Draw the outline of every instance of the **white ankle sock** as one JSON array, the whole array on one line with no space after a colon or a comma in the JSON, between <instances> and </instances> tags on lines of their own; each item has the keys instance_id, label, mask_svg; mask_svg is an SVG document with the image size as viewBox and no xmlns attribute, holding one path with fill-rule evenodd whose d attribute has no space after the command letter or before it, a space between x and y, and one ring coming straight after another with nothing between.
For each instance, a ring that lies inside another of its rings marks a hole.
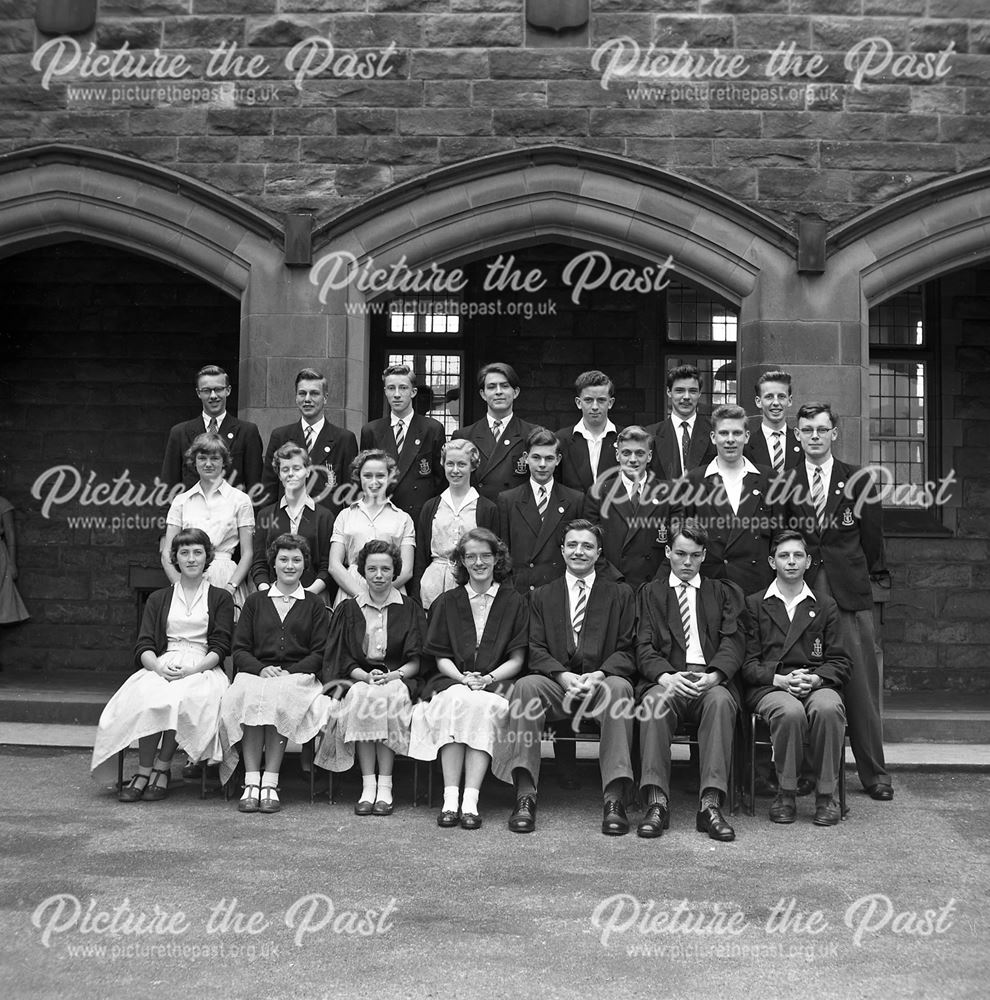
<instances>
[{"instance_id":1,"label":"white ankle sock","mask_svg":"<svg viewBox=\"0 0 990 1000\"><path fill-rule=\"evenodd\" d=\"M372 802L376 801L376 779L374 774L370 775L362 776L362 790L359 801Z\"/></svg>"},{"instance_id":2,"label":"white ankle sock","mask_svg":"<svg viewBox=\"0 0 990 1000\"><path fill-rule=\"evenodd\" d=\"M381 801L391 805L392 802L392 775L379 775L377 783L377 801Z\"/></svg>"},{"instance_id":3,"label":"white ankle sock","mask_svg":"<svg viewBox=\"0 0 990 1000\"><path fill-rule=\"evenodd\" d=\"M275 788L278 786L279 776L279 772L266 771L262 773L261 784L262 787Z\"/></svg>"},{"instance_id":4,"label":"white ankle sock","mask_svg":"<svg viewBox=\"0 0 990 1000\"><path fill-rule=\"evenodd\" d=\"M479 789L465 787L462 800L462 813L478 814Z\"/></svg>"},{"instance_id":5,"label":"white ankle sock","mask_svg":"<svg viewBox=\"0 0 990 1000\"><path fill-rule=\"evenodd\" d=\"M254 796L251 786L259 785L261 780L261 771L256 771L246 772L244 780L245 784L245 788L241 798L245 800Z\"/></svg>"},{"instance_id":6,"label":"white ankle sock","mask_svg":"<svg viewBox=\"0 0 990 1000\"><path fill-rule=\"evenodd\" d=\"M457 812L459 808L460 791L459 786L444 786L442 811L451 812Z\"/></svg>"},{"instance_id":7,"label":"white ankle sock","mask_svg":"<svg viewBox=\"0 0 990 1000\"><path fill-rule=\"evenodd\" d=\"M147 778L149 777L153 766L145 766L139 765L136 769L135 774L143 776Z\"/></svg>"}]
</instances>

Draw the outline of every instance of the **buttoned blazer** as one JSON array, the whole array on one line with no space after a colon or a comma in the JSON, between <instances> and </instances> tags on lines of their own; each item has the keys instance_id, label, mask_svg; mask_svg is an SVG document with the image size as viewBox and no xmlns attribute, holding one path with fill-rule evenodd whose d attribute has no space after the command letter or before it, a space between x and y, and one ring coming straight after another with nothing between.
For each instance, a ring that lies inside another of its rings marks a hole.
<instances>
[{"instance_id":1,"label":"buttoned blazer","mask_svg":"<svg viewBox=\"0 0 990 1000\"><path fill-rule=\"evenodd\" d=\"M561 461L556 473L556 478L565 486L585 493L591 488L596 478L592 474L588 442L584 436L574 433L574 425L556 431L561 450ZM599 477L616 467L615 444L617 433L609 431L602 440L599 462Z\"/></svg>"},{"instance_id":2,"label":"buttoned blazer","mask_svg":"<svg viewBox=\"0 0 990 1000\"><path fill-rule=\"evenodd\" d=\"M658 478L665 479L674 478L680 474L680 464L681 444L679 432L671 418L667 417L662 421L644 428L654 437L653 460L650 468ZM715 457L716 451L711 439L712 426L709 419L699 414L696 418L689 444L688 457L688 471L699 466L706 466Z\"/></svg>"},{"instance_id":3,"label":"buttoned blazer","mask_svg":"<svg viewBox=\"0 0 990 1000\"><path fill-rule=\"evenodd\" d=\"M500 493L518 486L529 478L529 470L523 457L526 439L535 426L513 415L508 426L503 428L496 446L486 418L456 430L451 437L471 441L478 449L480 456L479 468L472 473L472 483L480 494L495 503Z\"/></svg>"},{"instance_id":4,"label":"buttoned blazer","mask_svg":"<svg viewBox=\"0 0 990 1000\"><path fill-rule=\"evenodd\" d=\"M750 437L744 448L744 456L750 460L754 465L773 469L772 457L769 450L766 439L761 429L762 417L749 417L748 426ZM784 456L784 470L795 468L803 462L803 450L796 438L793 426L788 425L781 442Z\"/></svg>"},{"instance_id":5,"label":"buttoned blazer","mask_svg":"<svg viewBox=\"0 0 990 1000\"><path fill-rule=\"evenodd\" d=\"M232 468L227 477L231 483L246 492L262 479L262 443L259 430L254 423L236 418L228 412L218 430L218 435L223 441L231 456ZM182 483L184 489L190 489L198 480L198 474L185 468L184 455L196 437L206 432L201 416L192 420L176 424L170 429L162 465L161 479L171 485Z\"/></svg>"}]
</instances>

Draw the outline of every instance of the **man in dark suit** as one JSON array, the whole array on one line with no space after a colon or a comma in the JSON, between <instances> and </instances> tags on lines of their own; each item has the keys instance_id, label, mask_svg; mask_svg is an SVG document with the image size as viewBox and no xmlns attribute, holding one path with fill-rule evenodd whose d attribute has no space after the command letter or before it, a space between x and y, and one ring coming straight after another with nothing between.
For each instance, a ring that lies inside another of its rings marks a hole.
<instances>
[{"instance_id":1,"label":"man in dark suit","mask_svg":"<svg viewBox=\"0 0 990 1000\"><path fill-rule=\"evenodd\" d=\"M512 562L512 581L518 592L527 596L537 588L564 574L562 545L565 526L571 521L582 516L585 495L554 482L554 473L560 459L560 447L556 436L546 428L536 427L527 435L524 456L530 475L527 483L499 494L497 505L500 537L508 546Z\"/></svg>"},{"instance_id":2,"label":"man in dark suit","mask_svg":"<svg viewBox=\"0 0 990 1000\"><path fill-rule=\"evenodd\" d=\"M771 370L760 375L755 386L756 404L761 414L748 420L750 435L743 453L754 465L771 468L777 475L800 465L803 459L803 453L794 431L787 426L786 415L792 403L792 378L789 373L779 370Z\"/></svg>"},{"instance_id":3,"label":"man in dark suit","mask_svg":"<svg viewBox=\"0 0 990 1000\"><path fill-rule=\"evenodd\" d=\"M631 425L618 433L615 447L618 469L605 481L600 480L588 493L585 504L585 517L602 528L604 556L635 592L641 584L653 578L664 561L668 537L669 503L667 497L667 483L660 482L648 474L652 455L652 438L641 426Z\"/></svg>"},{"instance_id":4,"label":"man in dark suit","mask_svg":"<svg viewBox=\"0 0 990 1000\"><path fill-rule=\"evenodd\" d=\"M871 797L884 802L893 798L893 788L885 762L879 704L879 676L875 646L872 583L890 584L885 562L881 496L868 470L844 463L832 456L832 445L839 432L829 403L814 402L803 405L797 413L797 427L806 462L793 471L787 502L787 525L805 534L811 562L805 578L818 596L832 597L838 606L842 646L852 660L852 670L845 689L845 704L851 743L862 785Z\"/></svg>"},{"instance_id":5,"label":"man in dark suit","mask_svg":"<svg viewBox=\"0 0 990 1000\"><path fill-rule=\"evenodd\" d=\"M496 503L499 493L524 483L529 474L524 455L526 437L534 426L514 416L514 403L520 392L518 376L510 365L496 361L482 367L478 376L479 393L487 406L486 416L473 424L457 429L451 437L469 439L479 450L481 460L473 475L473 484L480 495Z\"/></svg>"},{"instance_id":6,"label":"man in dark suit","mask_svg":"<svg viewBox=\"0 0 990 1000\"><path fill-rule=\"evenodd\" d=\"M307 449L311 458L316 479L309 491L314 500L322 504L335 516L349 502L340 486L350 486L351 464L357 454L357 442L354 433L329 422L324 413L328 397L328 381L322 373L312 368L304 368L297 375L295 381L295 399L301 415L301 420L273 429L264 458L263 483L268 502L273 502L281 496L282 490L272 463L275 452L286 442L291 441Z\"/></svg>"},{"instance_id":7,"label":"man in dark suit","mask_svg":"<svg viewBox=\"0 0 990 1000\"><path fill-rule=\"evenodd\" d=\"M220 436L231 455L232 469L228 478L231 483L248 493L262 478L262 442L257 426L251 422L238 419L225 411L231 385L226 371L214 365L209 365L202 368L196 375L196 393L202 404L202 415L192 420L174 425L170 430L162 466L161 479L171 485L182 483L184 490L192 487L197 481L196 474L185 468L184 455L196 436L205 433L214 433Z\"/></svg>"},{"instance_id":8,"label":"man in dark suit","mask_svg":"<svg viewBox=\"0 0 990 1000\"><path fill-rule=\"evenodd\" d=\"M781 527L782 505L776 506L768 499L771 475L769 470L757 468L744 455L744 446L749 436L745 411L734 404L717 407L712 416L712 438L717 454L711 462L688 473L682 501L675 495L671 503L671 517L692 517L698 520L708 536L707 553L702 572L707 578L731 580L746 594L768 586L773 576L768 564L769 544L773 533Z\"/></svg>"},{"instance_id":9,"label":"man in dark suit","mask_svg":"<svg viewBox=\"0 0 990 1000\"><path fill-rule=\"evenodd\" d=\"M615 424L607 416L614 403L614 390L612 380L601 371L593 370L580 374L575 382L575 402L583 417L576 425L558 430L557 435L561 445L561 459L558 475L560 482L567 487L586 493L600 475L606 475L615 467L614 454L614 443L618 432Z\"/></svg>"},{"instance_id":10,"label":"man in dark suit","mask_svg":"<svg viewBox=\"0 0 990 1000\"><path fill-rule=\"evenodd\" d=\"M564 576L537 589L531 597L529 661L530 673L515 682L511 695L508 726L497 747L492 766L495 776L515 785L516 805L508 824L512 832L525 833L534 831L541 755L541 736L546 720L574 719L575 729L583 717L595 720L601 726L600 763L604 802L602 832L607 835L623 835L630 829L622 802L625 785L632 779L630 752L633 720L631 679L634 673L635 618L633 597L626 585L605 580L594 569L602 547L599 529L586 520L574 520L567 527L562 548L566 571Z\"/></svg>"},{"instance_id":11,"label":"man in dark suit","mask_svg":"<svg viewBox=\"0 0 990 1000\"><path fill-rule=\"evenodd\" d=\"M711 427L709 420L697 413L702 389L702 376L694 365L681 365L669 371L666 378L666 393L670 408L670 416L656 424L645 428L655 441L652 471L659 479L674 479L700 465L707 464L715 455L710 435Z\"/></svg>"},{"instance_id":12,"label":"man in dark suit","mask_svg":"<svg viewBox=\"0 0 990 1000\"><path fill-rule=\"evenodd\" d=\"M414 412L413 401L417 394L414 372L406 365L391 365L383 373L385 396L391 411L390 416L369 422L360 431L360 446L362 450L376 448L384 451L396 459L395 485L389 497L395 505L410 514L415 525L424 504L444 490L446 483L442 468L441 450L446 440L444 426L434 419Z\"/></svg>"},{"instance_id":13,"label":"man in dark suit","mask_svg":"<svg viewBox=\"0 0 990 1000\"><path fill-rule=\"evenodd\" d=\"M745 654L742 614L745 600L739 588L727 581L704 579L699 572L705 553L707 538L701 527L690 519L673 525L667 553L671 568L670 574L641 588L637 596L637 668L642 679L637 688L640 721L641 783L646 812L636 831L640 837L660 837L669 824L670 744L681 719L697 723L701 774L701 796L695 829L718 841L733 841L736 835L720 810L728 788L733 733L739 697L735 680Z\"/></svg>"},{"instance_id":14,"label":"man in dark suit","mask_svg":"<svg viewBox=\"0 0 990 1000\"><path fill-rule=\"evenodd\" d=\"M841 644L838 608L832 599L814 594L803 578L811 563L806 541L799 531L785 530L774 536L771 559L776 577L765 592L747 597L747 654L742 669L748 708L761 716L770 727L780 789L770 809L770 819L777 823L792 823L796 818L796 789L804 742L808 742L817 795L814 823L821 826L837 825L842 817L834 795L843 754L846 717L841 692L852 666Z\"/></svg>"}]
</instances>

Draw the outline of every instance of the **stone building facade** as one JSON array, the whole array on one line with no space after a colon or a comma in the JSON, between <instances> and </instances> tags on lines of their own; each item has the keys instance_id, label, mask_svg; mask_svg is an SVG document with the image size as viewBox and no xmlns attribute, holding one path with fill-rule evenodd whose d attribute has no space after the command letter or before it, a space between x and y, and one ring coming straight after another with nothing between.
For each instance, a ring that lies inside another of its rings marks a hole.
<instances>
[{"instance_id":1,"label":"stone building facade","mask_svg":"<svg viewBox=\"0 0 990 1000\"><path fill-rule=\"evenodd\" d=\"M474 417L473 367L497 356L517 363L524 383L519 412L558 427L573 416L568 385L582 368L603 367L616 379L620 423L663 416L662 374L675 360L697 360L711 376L705 405L733 397L753 411L751 385L759 371L778 365L794 373L796 399L828 397L841 415L838 455L852 461L881 458L901 484L955 477L946 502L928 509L900 502L889 510L892 587L885 609L887 687L988 689L990 488L987 435L990 376L990 17L982 0L595 0L557 5L518 0L100 0L92 25L39 23L41 3L0 0L0 351L0 492L18 506L21 584L33 621L0 632L2 662L40 669L124 667L134 628L138 569L155 567L160 505L122 502L127 484L153 481L169 425L196 412L190 376L203 363L220 360L235 374L236 411L268 430L292 417L292 375L310 363L330 376L333 419L354 428L381 411L376 374L390 354L443 360L448 420ZM393 328L389 308L446 315L448 299L476 312L442 328ZM416 276L432 290L415 298L374 283L374 274ZM580 256L599 267L599 285L576 292ZM533 292L517 285L538 270Z\"/></svg>"}]
</instances>

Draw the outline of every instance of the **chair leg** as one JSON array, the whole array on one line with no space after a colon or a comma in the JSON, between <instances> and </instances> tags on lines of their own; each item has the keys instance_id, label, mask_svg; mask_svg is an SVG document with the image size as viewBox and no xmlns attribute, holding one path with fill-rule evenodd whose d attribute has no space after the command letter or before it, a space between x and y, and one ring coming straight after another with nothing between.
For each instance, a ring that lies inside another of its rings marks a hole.
<instances>
[{"instance_id":1,"label":"chair leg","mask_svg":"<svg viewBox=\"0 0 990 1000\"><path fill-rule=\"evenodd\" d=\"M125 758L126 748L119 750L118 757L117 790L118 794L119 794L123 786L124 756Z\"/></svg>"},{"instance_id":2,"label":"chair leg","mask_svg":"<svg viewBox=\"0 0 990 1000\"><path fill-rule=\"evenodd\" d=\"M202 764L200 779L200 796L201 800L207 798L207 779L208 761L204 760Z\"/></svg>"},{"instance_id":3,"label":"chair leg","mask_svg":"<svg viewBox=\"0 0 990 1000\"><path fill-rule=\"evenodd\" d=\"M749 745L749 757L748 761L749 769L749 783L748 790L749 794L748 811L750 816L755 815L755 786L756 764L756 719L755 714L751 718L751 723Z\"/></svg>"}]
</instances>

